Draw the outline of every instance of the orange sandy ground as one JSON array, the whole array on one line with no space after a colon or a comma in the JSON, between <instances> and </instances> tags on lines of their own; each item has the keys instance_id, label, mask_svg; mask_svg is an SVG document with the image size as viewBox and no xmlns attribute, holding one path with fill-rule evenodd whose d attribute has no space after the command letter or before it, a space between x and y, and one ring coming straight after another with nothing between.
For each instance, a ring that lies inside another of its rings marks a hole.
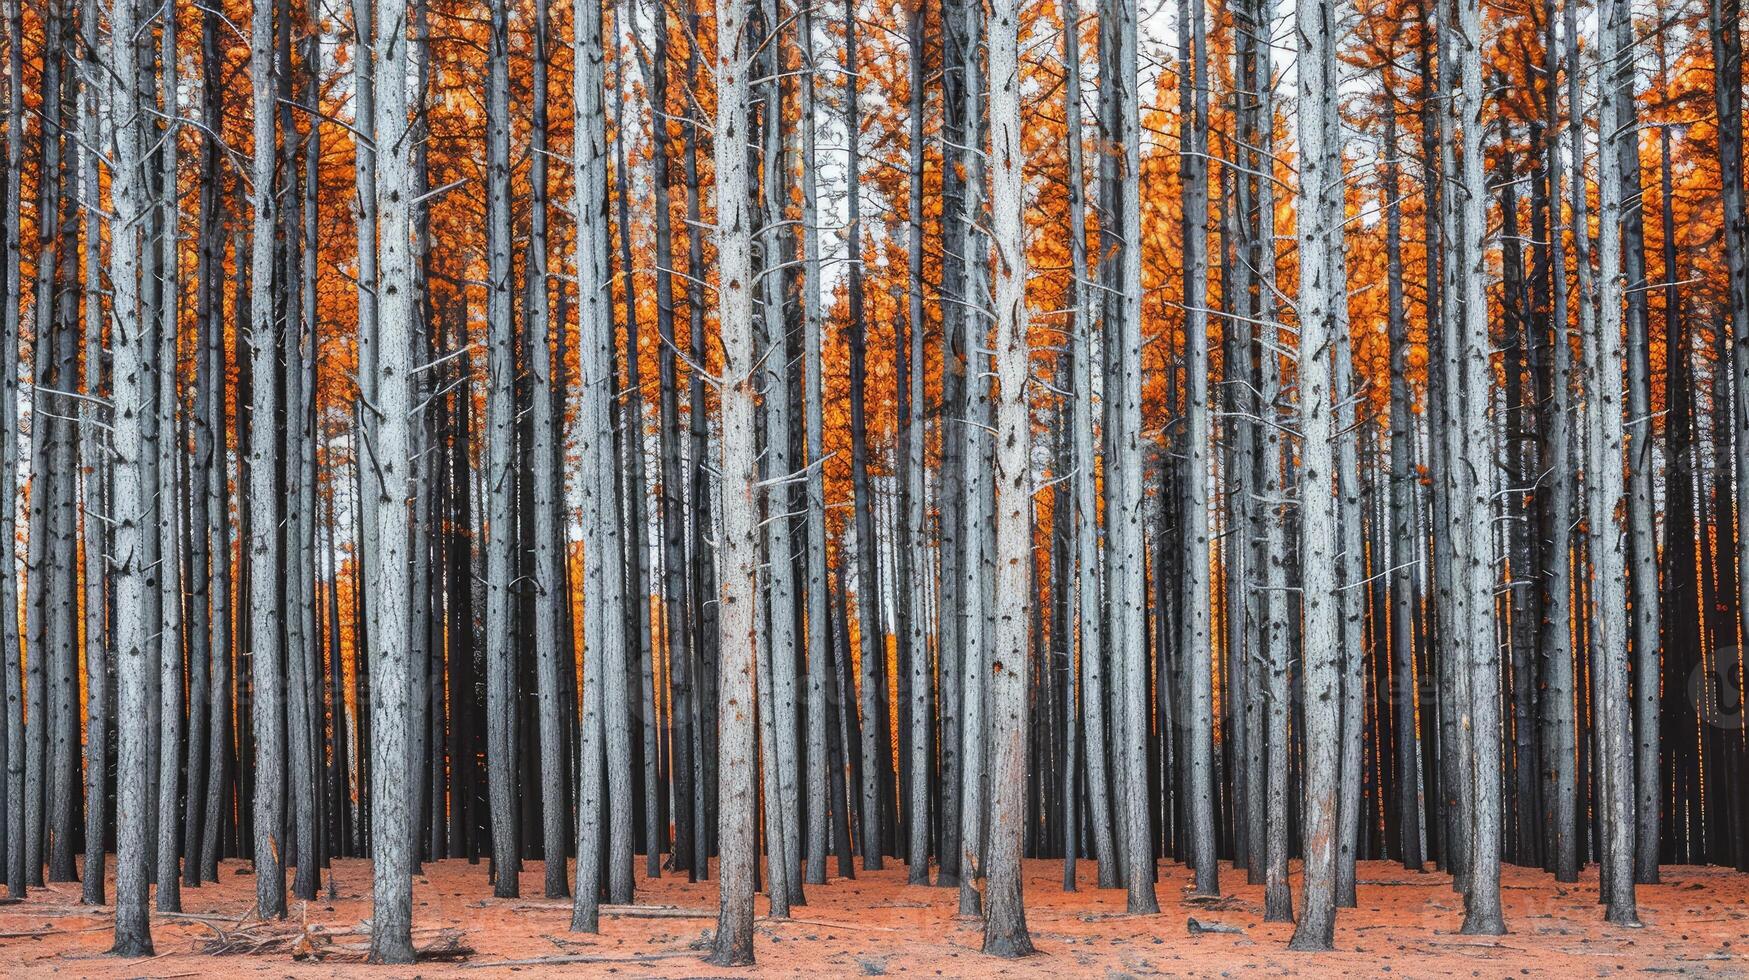
<instances>
[{"instance_id":1,"label":"orange sandy ground","mask_svg":"<svg viewBox=\"0 0 1749 980\"><path fill-rule=\"evenodd\" d=\"M695 948L714 925L715 882L688 884L683 876L638 881L637 902L700 911L701 918L604 918L600 936L570 934L568 906L541 899L541 864L530 863L521 878L523 900L492 900L484 866L457 860L427 865L415 888L415 944L430 941L439 927L457 930L475 951L466 964L432 963L392 969L329 961L296 961L288 954L214 956L201 951L215 929L198 921L154 917L155 959L119 960L103 956L111 941L109 909L80 908L76 883L32 890L26 903L0 906L0 977L469 976L497 961L570 955L612 958L614 962L500 966L498 974L656 977L921 975L1042 977L1384 975L1413 977L1620 976L1654 973L1749 977L1749 877L1714 868L1666 867L1663 884L1639 889L1643 930L1610 928L1600 918L1594 869L1577 885L1559 886L1541 872L1508 867L1503 883L1509 934L1498 939L1457 935L1462 903L1442 874L1412 874L1384 861L1362 864L1359 909L1340 912L1334 954L1292 954L1285 949L1292 926L1261 923L1262 890L1223 865L1220 902L1183 902L1187 873L1181 865L1163 865L1158 889L1163 910L1158 916L1126 916L1123 891L1093 889L1091 862L1082 862L1081 892L1063 893L1058 861L1026 862L1028 918L1039 956L1007 962L979 954L980 923L957 917L953 890L907 886L903 864L808 889L809 904L789 922L761 920L756 931L757 969L720 969L704 964ZM338 899L290 904L292 917L333 929L352 928L369 915L369 863L350 859L335 864ZM254 881L245 862L225 862L220 883L183 891L186 912L239 919L252 909ZM1188 932L1190 918L1241 928L1242 934Z\"/></svg>"}]
</instances>

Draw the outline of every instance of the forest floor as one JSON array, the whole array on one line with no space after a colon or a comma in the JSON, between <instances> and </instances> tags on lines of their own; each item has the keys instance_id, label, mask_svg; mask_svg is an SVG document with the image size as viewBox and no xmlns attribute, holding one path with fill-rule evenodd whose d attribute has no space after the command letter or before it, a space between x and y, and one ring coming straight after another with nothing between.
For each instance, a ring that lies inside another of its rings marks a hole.
<instances>
[{"instance_id":1,"label":"forest floor","mask_svg":"<svg viewBox=\"0 0 1749 980\"><path fill-rule=\"evenodd\" d=\"M1223 864L1220 900L1189 900L1183 866L1162 864L1159 916L1126 916L1123 891L1093 889L1092 862L1082 862L1081 891L1064 893L1057 860L1026 861L1027 916L1039 956L1008 962L980 954L980 923L957 916L953 890L906 886L904 864L807 889L809 904L788 921L760 920L756 932L757 969L719 969L703 963L701 950L714 923L715 884L671 876L637 882L639 906L603 916L600 936L569 934L569 904L542 899L541 864L530 862L521 878L522 899L491 899L485 865L456 860L427 864L414 889L415 944L455 958L390 969L364 966L362 921L369 917L369 862L343 859L333 869L338 898L290 903L290 921L251 924L255 887L246 862L224 862L218 884L183 890L184 917L153 916L156 958L120 961L103 955L112 942L110 909L79 906L76 883L34 889L23 903L0 905L0 977L416 977L555 973L616 977L837 976L883 975L1053 977L1360 975L1405 977L1622 976L1657 974L1749 977L1749 876L1714 868L1666 867L1663 884L1639 888L1642 930L1619 929L1603 923L1594 869L1576 885L1560 886L1544 873L1508 867L1502 883L1509 934L1501 938L1459 936L1462 902L1442 873L1412 874L1387 861L1362 863L1359 908L1340 912L1334 954L1294 954L1285 949L1292 925L1261 922L1262 890Z\"/></svg>"}]
</instances>

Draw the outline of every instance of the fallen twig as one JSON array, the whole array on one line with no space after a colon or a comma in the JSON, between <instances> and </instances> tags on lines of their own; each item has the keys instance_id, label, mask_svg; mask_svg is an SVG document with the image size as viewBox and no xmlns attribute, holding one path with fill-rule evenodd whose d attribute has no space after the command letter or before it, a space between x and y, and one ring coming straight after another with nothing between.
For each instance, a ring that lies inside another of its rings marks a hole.
<instances>
[{"instance_id":1,"label":"fallen twig","mask_svg":"<svg viewBox=\"0 0 1749 980\"><path fill-rule=\"evenodd\" d=\"M682 957L698 956L697 952L688 950L633 955L620 957L583 954L549 956L487 962L471 962L464 965L468 968L517 967L585 963L640 963Z\"/></svg>"}]
</instances>

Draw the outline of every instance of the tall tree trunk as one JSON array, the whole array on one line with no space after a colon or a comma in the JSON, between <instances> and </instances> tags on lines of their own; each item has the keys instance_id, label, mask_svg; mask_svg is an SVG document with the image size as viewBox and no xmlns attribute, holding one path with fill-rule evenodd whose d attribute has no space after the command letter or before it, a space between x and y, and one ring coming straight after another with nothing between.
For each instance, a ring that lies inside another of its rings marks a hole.
<instances>
[{"instance_id":1,"label":"tall tree trunk","mask_svg":"<svg viewBox=\"0 0 1749 980\"><path fill-rule=\"evenodd\" d=\"M658 4L651 14L655 24L647 61L642 66L652 109L651 183L653 188L657 310L659 343L659 409L661 472L660 516L663 536L663 605L670 692L670 736L673 834L672 859L675 869L685 868L696 879L693 814L692 691L691 652L693 646L686 555L685 493L682 452L684 440L679 420L677 362L679 351L674 333L673 250L670 195L672 173L667 90L668 21L665 5Z\"/></svg>"},{"instance_id":2,"label":"tall tree trunk","mask_svg":"<svg viewBox=\"0 0 1749 980\"><path fill-rule=\"evenodd\" d=\"M1463 573L1469 612L1465 624L1470 716L1463 721L1467 737L1472 739L1471 839L1463 931L1467 934L1498 935L1505 931L1500 899L1501 813L1500 679L1498 645L1489 611L1494 608L1495 571L1492 503L1495 493L1489 423L1493 374L1486 285L1489 266L1485 248L1487 202L1485 132L1481 119L1483 101L1481 17L1478 0L1456 0L1457 15L1451 41L1458 63L1460 89L1453 109L1464 142L1460 177L1463 238L1458 248L1467 269L1462 276L1463 373L1461 378L1465 453L1452 469L1464 498L1461 505L1468 537Z\"/></svg>"},{"instance_id":3,"label":"tall tree trunk","mask_svg":"<svg viewBox=\"0 0 1749 980\"><path fill-rule=\"evenodd\" d=\"M1080 713L1085 729L1085 761L1089 815L1100 888L1117 887L1117 868L1111 824L1107 764L1103 632L1093 425L1093 321L1087 251L1079 41L1079 11L1074 0L1063 3L1066 129L1067 133L1071 269L1074 278L1071 329L1072 389L1074 402L1071 412L1072 449L1073 543L1075 558L1075 630ZM1065 862L1073 862L1074 847L1065 847ZM1071 813L1065 826L1074 828L1078 818Z\"/></svg>"},{"instance_id":4,"label":"tall tree trunk","mask_svg":"<svg viewBox=\"0 0 1749 980\"><path fill-rule=\"evenodd\" d=\"M1150 838L1148 807L1147 714L1148 710L1145 547L1143 523L1142 422L1142 304L1141 133L1139 99L1137 6L1134 0L1114 0L1101 16L1112 22L1106 29L1115 39L1108 52L1117 76L1104 82L1110 89L1109 137L1115 147L1112 163L1116 168L1113 222L1122 243L1116 262L1115 303L1107 306L1117 321L1107 327L1107 361L1116 366L1115 386L1107 389L1107 436L1106 481L1108 486L1107 539L1115 542L1115 566L1107 571L1111 588L1106 597L1112 618L1113 660L1118 669L1113 700L1121 790L1117 795L1123 814L1117 822L1124 841L1121 850L1129 913L1157 913L1154 850Z\"/></svg>"},{"instance_id":5,"label":"tall tree trunk","mask_svg":"<svg viewBox=\"0 0 1749 980\"><path fill-rule=\"evenodd\" d=\"M101 214L97 208L86 208L84 216L84 389L86 397L80 403L80 456L85 477L83 517L86 709L85 774L86 779L85 832L82 903L104 904L106 888L105 877L110 730L113 725L110 645L113 639L106 628L110 528L105 516L113 514L107 492L113 472L99 426L115 424L104 420L100 400L104 391L104 327ZM79 192L83 201L100 200L98 154L91 149L101 141L99 120L106 83L100 64L100 15L94 4L80 4L79 13L84 88L80 92L78 133L86 145L79 157ZM11 534L9 522L0 518L0 534ZM6 602L0 600L0 616L11 615ZM0 409L0 426L6 425L6 412ZM11 469L10 454L0 469ZM0 359L5 359L7 348L0 346ZM0 475L0 490L5 490L5 477ZM7 580L0 589L12 590ZM9 515L12 507L0 504ZM0 400L11 397L0 391ZM0 446L9 441L0 435ZM0 500L12 499L0 492Z\"/></svg>"},{"instance_id":6,"label":"tall tree trunk","mask_svg":"<svg viewBox=\"0 0 1749 980\"><path fill-rule=\"evenodd\" d=\"M718 614L720 664L718 829L720 889L718 926L708 961L720 967L753 964L753 900L755 869L754 814L754 674L756 634L758 534L755 434L756 396L753 335L752 220L747 177L749 71L753 63L745 0L724 0L717 7L717 44L713 69L717 85L717 106L712 136L715 161L716 239L719 269L718 314L723 348L722 435L719 462L723 492L720 531L723 565Z\"/></svg>"},{"instance_id":7,"label":"tall tree trunk","mask_svg":"<svg viewBox=\"0 0 1749 980\"><path fill-rule=\"evenodd\" d=\"M555 328L549 313L547 210L548 2L541 0L536 4L533 147L530 160L531 228L526 269L533 443L534 559L536 568L534 633L539 715L540 768L546 788L542 795L544 893L551 899L568 895L566 832L572 803L564 759L560 633L563 627L563 609L569 598L562 562L565 554L560 501L554 499L559 479L561 451L555 439L558 411L550 348ZM502 3L493 4L493 43L502 47L508 40L498 36L507 14ZM508 129L508 120L493 124Z\"/></svg>"},{"instance_id":8,"label":"tall tree trunk","mask_svg":"<svg viewBox=\"0 0 1749 980\"><path fill-rule=\"evenodd\" d=\"M803 232L803 350L805 435L807 695L807 883L826 882L826 850L829 824L842 818L843 804L833 802L834 776L828 750L832 701L827 698L833 672L829 627L823 458L824 419L823 404L821 265L817 173L815 81L816 62L811 5L800 4L797 31L801 52L800 95L801 161L801 221Z\"/></svg>"},{"instance_id":9,"label":"tall tree trunk","mask_svg":"<svg viewBox=\"0 0 1749 980\"><path fill-rule=\"evenodd\" d=\"M927 71L926 32L927 6L918 1L909 12L910 103L907 268L907 325L909 333L909 391L899 392L908 409L904 467L906 509L902 542L906 586L899 593L916 595L931 578L925 493L924 273L925 88ZM909 795L905 803L909 838L907 854L908 884L929 885L930 795L932 779L930 633L925 608L913 607L906 616L910 698Z\"/></svg>"},{"instance_id":10,"label":"tall tree trunk","mask_svg":"<svg viewBox=\"0 0 1749 980\"><path fill-rule=\"evenodd\" d=\"M284 871L285 817L283 788L287 772L285 748L285 689L279 662L283 622L277 586L281 579L278 534L280 496L276 476L277 413L276 358L279 330L275 299L275 104L278 84L274 50L274 6L265 2L256 4L252 15L251 80L253 91L253 144L250 324L249 338L252 387L248 456L250 525L249 538L249 648L252 665L254 756L251 775L257 788L253 800L254 850L258 912L265 917L285 917Z\"/></svg>"},{"instance_id":11,"label":"tall tree trunk","mask_svg":"<svg viewBox=\"0 0 1749 980\"><path fill-rule=\"evenodd\" d=\"M1731 339L1730 375L1734 380L1734 414L1739 439L1733 459L1735 510L1738 520L1749 514L1749 209L1745 206L1743 131L1743 54L1741 28L1742 0L1709 0L1707 9L1714 75L1713 91L1718 130L1717 143L1722 188L1720 198L1726 259L1726 293ZM1749 550L1736 551L1736 599L1739 632L1749 637Z\"/></svg>"},{"instance_id":12,"label":"tall tree trunk","mask_svg":"<svg viewBox=\"0 0 1749 980\"><path fill-rule=\"evenodd\" d=\"M517 761L513 731L514 706L518 703L516 650L513 621L514 482L511 475L516 409L513 392L515 335L511 248L508 49L508 17L506 0L494 0L491 6L487 74L487 167L488 305L487 452L486 595L487 757L493 849L492 871L495 897L507 898L519 895L520 856L518 837Z\"/></svg>"},{"instance_id":13,"label":"tall tree trunk","mask_svg":"<svg viewBox=\"0 0 1749 980\"><path fill-rule=\"evenodd\" d=\"M1185 440L1185 561L1183 585L1185 614L1179 639L1188 673L1188 798L1190 843L1195 895L1219 895L1218 862L1216 852L1212 674L1213 655L1208 484L1208 446L1212 437L1208 388L1209 361L1208 286L1208 91L1204 12L1201 0L1182 0L1180 14L1181 57L1181 104L1189 107L1190 140L1181 154L1185 237L1184 257L1187 398Z\"/></svg>"},{"instance_id":14,"label":"tall tree trunk","mask_svg":"<svg viewBox=\"0 0 1749 980\"><path fill-rule=\"evenodd\" d=\"M1031 673L1027 607L1033 567L1032 529L1031 424L1026 395L1030 366L1026 288L1027 272L1019 63L1019 10L1017 0L995 0L991 7L987 42L990 78L991 237L995 252L993 297L996 315L994 339L996 385L994 498L996 511L995 556L996 629L990 650L990 825L986 872L984 952L1005 957L1023 956L1033 951L1024 916L1021 863L1026 804L1026 730L1030 716L1026 686Z\"/></svg>"},{"instance_id":15,"label":"tall tree trunk","mask_svg":"<svg viewBox=\"0 0 1749 980\"><path fill-rule=\"evenodd\" d=\"M1545 123L1548 194L1550 204L1549 261L1552 277L1548 344L1552 351L1552 378L1541 420L1543 482L1538 492L1544 573L1541 588L1539 635L1542 683L1542 756L1545 761L1544 792L1550 804L1545 831L1545 845L1557 882L1577 882L1579 858L1575 829L1576 793L1573 655L1571 645L1571 526L1574 452L1571 445L1572 377L1562 193L1560 97L1557 83L1560 47L1556 44L1556 0L1545 0L1546 94Z\"/></svg>"},{"instance_id":16,"label":"tall tree trunk","mask_svg":"<svg viewBox=\"0 0 1749 980\"><path fill-rule=\"evenodd\" d=\"M122 0L112 8L106 110L110 120L127 123L113 127L112 187L109 276L112 290L111 347L114 359L112 398L116 407L111 465L115 485L114 542L116 561L109 574L116 592L117 706L118 729L116 842L116 901L114 954L131 958L154 954L147 903L148 881L147 801L148 755L147 706L150 664L147 605L156 601L143 566L147 487L142 484L143 420L150 407L146 399L154 364L140 317L139 224L145 208L139 128L133 124L140 110L136 82L138 11L131 0Z\"/></svg>"},{"instance_id":17,"label":"tall tree trunk","mask_svg":"<svg viewBox=\"0 0 1749 980\"><path fill-rule=\"evenodd\" d=\"M850 2L845 9L845 103L848 156L846 183L848 207L848 265L850 422L852 445L852 473L857 569L857 598L862 729L861 848L865 870L882 869L888 789L891 782L886 702L886 634L883 620L878 541L874 523L874 502L868 474L868 440L865 401L867 379L860 206L860 135L858 53L856 5Z\"/></svg>"},{"instance_id":18,"label":"tall tree trunk","mask_svg":"<svg viewBox=\"0 0 1749 980\"><path fill-rule=\"evenodd\" d=\"M1393 93L1386 93L1393 102L1386 115L1384 185L1386 209L1388 320L1391 374L1391 399L1389 441L1391 490L1389 504L1391 528L1389 545L1391 650L1394 678L1392 697L1396 713L1396 758L1402 859L1406 868L1419 871L1424 863L1418 711L1420 680L1416 672L1416 596L1414 561L1416 557L1415 466L1415 438L1409 372L1410 346L1408 316L1405 308L1401 243L1401 188L1396 157L1397 116Z\"/></svg>"},{"instance_id":19,"label":"tall tree trunk","mask_svg":"<svg viewBox=\"0 0 1749 980\"><path fill-rule=\"evenodd\" d=\"M1622 466L1624 449L1622 316L1624 299L1620 229L1623 218L1621 90L1615 82L1624 55L1613 19L1627 15L1620 0L1604 0L1598 12L1599 126L1598 160L1599 212L1597 299L1595 326L1586 346L1587 360L1587 512L1594 579L1606 591L1597 601L1591 626L1599 659L1593 665L1593 702L1596 718L1601 799L1600 803L1602 878L1607 920L1616 925L1637 926L1634 861L1634 769L1630 731L1628 669L1629 626L1624 605L1615 597L1628 595L1626 540L1627 505Z\"/></svg>"},{"instance_id":20,"label":"tall tree trunk","mask_svg":"<svg viewBox=\"0 0 1749 980\"><path fill-rule=\"evenodd\" d=\"M0 637L6 717L6 833L5 874L11 898L25 897L25 759L21 637L18 630L17 519L19 432L20 298L22 209L20 188L25 140L24 125L22 3L18 0L8 0L6 7L8 50L7 169L5 203L4 310L0 312L0 449L0 535ZM119 94L105 89L112 106Z\"/></svg>"},{"instance_id":21,"label":"tall tree trunk","mask_svg":"<svg viewBox=\"0 0 1749 980\"><path fill-rule=\"evenodd\" d=\"M372 66L376 82L374 124L378 150L374 155L380 262L377 290L378 332L374 420L366 445L371 465L365 481L369 508L375 511L374 542L378 560L368 567L368 636L371 680L371 816L373 871L373 921L369 959L377 963L411 963L411 868L414 862L416 820L405 772L415 713L408 602L411 588L408 550L411 537L407 507L414 383L411 353L417 319L415 269L411 248L413 196L411 124L405 80L409 65L407 0L374 0Z\"/></svg>"},{"instance_id":22,"label":"tall tree trunk","mask_svg":"<svg viewBox=\"0 0 1749 980\"><path fill-rule=\"evenodd\" d=\"M793 559L791 507L793 479L788 326L785 307L790 291L783 241L789 196L789 168L784 150L786 125L782 78L785 51L781 31L780 8L776 0L765 0L762 16L765 29L773 34L765 41L762 126L763 147L762 190L764 221L760 242L764 345L761 364L768 492L765 525L770 626L765 651L768 667L776 784L765 786L764 797L777 802L778 821L768 823L768 849L784 876L768 885L773 893L785 896L772 907L806 903L802 890L799 767L796 731L796 565Z\"/></svg>"},{"instance_id":23,"label":"tall tree trunk","mask_svg":"<svg viewBox=\"0 0 1749 980\"><path fill-rule=\"evenodd\" d=\"M1303 616L1305 807L1302 821L1305 855L1304 905L1290 947L1299 951L1332 949L1335 915L1335 894L1340 612L1338 585L1337 501L1333 491L1336 431L1332 401L1332 366L1346 301L1335 271L1343 249L1341 140L1337 114L1336 8L1332 0L1299 0L1296 9L1301 150L1296 217L1300 269L1298 375L1301 478L1299 485L1299 554Z\"/></svg>"},{"instance_id":24,"label":"tall tree trunk","mask_svg":"<svg viewBox=\"0 0 1749 980\"><path fill-rule=\"evenodd\" d=\"M184 707L184 678L182 634L182 598L179 517L181 498L176 477L183 452L177 421L179 378L178 340L180 327L181 293L179 220L181 196L178 185L180 86L174 11L160 19L162 109L166 128L160 159L164 192L158 248L161 298L159 309L157 402L159 467L157 484L159 559L157 574L162 612L159 652L161 711L158 781L157 909L173 913L181 910L179 880L181 744Z\"/></svg>"},{"instance_id":25,"label":"tall tree trunk","mask_svg":"<svg viewBox=\"0 0 1749 980\"><path fill-rule=\"evenodd\" d=\"M1654 485L1654 418L1651 405L1650 325L1638 113L1635 100L1636 71L1634 58L1623 56L1604 79L1615 82L1618 119L1626 134L1619 139L1621 158L1618 162L1623 206L1623 264L1627 309L1627 344L1626 348L1629 530L1628 555L1632 610L1631 621L1633 722L1635 765L1635 879L1640 884L1658 884L1662 796L1660 774L1660 715L1661 617ZM1632 52L1636 41L1630 5L1617 5L1610 25L1618 54Z\"/></svg>"}]
</instances>

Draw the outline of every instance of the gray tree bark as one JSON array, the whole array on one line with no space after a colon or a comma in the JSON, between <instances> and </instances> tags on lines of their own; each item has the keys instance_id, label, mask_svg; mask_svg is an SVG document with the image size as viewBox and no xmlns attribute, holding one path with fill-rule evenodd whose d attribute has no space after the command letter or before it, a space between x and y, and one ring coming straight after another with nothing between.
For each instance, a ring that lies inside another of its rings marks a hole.
<instances>
[{"instance_id":1,"label":"gray tree bark","mask_svg":"<svg viewBox=\"0 0 1749 980\"><path fill-rule=\"evenodd\" d=\"M413 384L411 352L417 319L415 269L411 248L413 197L411 122L408 111L408 12L406 0L375 0L371 69L374 74L375 196L378 205L379 278L377 282L378 344L375 378L374 424L366 441L368 508L375 511L374 542L377 560L367 565L369 616L367 623L371 681L371 818L373 870L373 921L369 959L377 963L412 963L410 871L414 861L416 817L405 772L415 712L411 650L408 483L412 438Z\"/></svg>"},{"instance_id":2,"label":"gray tree bark","mask_svg":"<svg viewBox=\"0 0 1749 980\"><path fill-rule=\"evenodd\" d=\"M712 68L717 84L717 106L712 134L715 160L716 241L719 264L718 311L724 362L721 388L722 434L719 456L722 490L720 531L722 574L719 598L718 783L719 913L717 930L708 961L717 967L753 964L753 901L755 870L754 811L754 681L758 546L752 269L752 219L747 176L748 102L753 40L747 36L746 0L722 0L717 7L717 45Z\"/></svg>"},{"instance_id":3,"label":"gray tree bark","mask_svg":"<svg viewBox=\"0 0 1749 980\"><path fill-rule=\"evenodd\" d=\"M274 382L279 325L275 313L274 283L275 172L276 168L275 109L277 86L274 47L274 6L264 2L254 5L251 23L251 72L253 119L252 217L249 344L252 384L249 449L249 639L253 676L253 730L255 739L253 821L257 903L262 917L284 917L286 911L284 873L285 693L279 653L283 623L278 591L281 573L276 534L281 499L275 473L277 392Z\"/></svg>"},{"instance_id":4,"label":"gray tree bark","mask_svg":"<svg viewBox=\"0 0 1749 980\"><path fill-rule=\"evenodd\" d=\"M1541 734L1543 745L1545 797L1550 803L1546 841L1557 882L1578 881L1579 858L1576 834L1576 789L1573 668L1571 620L1571 570L1574 455L1571 428L1573 391L1565 239L1561 202L1564 198L1560 145L1560 97L1557 82L1561 47L1556 44L1556 0L1544 0L1546 63L1546 125L1550 219L1549 262L1553 277L1550 306L1553 387L1544 413L1541 454L1544 476L1538 495L1547 498L1543 518L1545 559L1538 641L1543 679Z\"/></svg>"},{"instance_id":5,"label":"gray tree bark","mask_svg":"<svg viewBox=\"0 0 1749 980\"><path fill-rule=\"evenodd\" d=\"M1140 200L1141 156L1136 3L1132 0L1115 0L1102 16L1114 19L1116 77L1105 80L1112 90L1111 122L1117 172L1115 218L1122 245L1117 261L1116 324L1107 328L1108 358L1116 364L1116 390L1107 390L1107 419L1114 431L1107 441L1116 454L1106 456L1106 479L1109 489L1107 537L1115 542L1116 567L1110 570L1111 591L1106 597L1113 621L1113 662L1118 666L1113 714L1116 721L1121 788L1118 825L1124 841L1121 858L1130 913L1149 914L1159 911L1154 882L1155 861L1148 814L1147 715L1149 711L1147 677L1145 550L1143 526L1141 305L1143 292Z\"/></svg>"},{"instance_id":6,"label":"gray tree bark","mask_svg":"<svg viewBox=\"0 0 1749 980\"><path fill-rule=\"evenodd\" d=\"M508 42L507 3L493 0L487 71L487 133L488 339L486 492L488 513L486 525L486 685L487 763L491 817L494 896L505 898L519 895L520 854L518 837L517 750L512 732L518 698L512 582L517 564L513 561L516 489L512 475L517 410L514 393L514 288L511 261Z\"/></svg>"},{"instance_id":7,"label":"gray tree bark","mask_svg":"<svg viewBox=\"0 0 1749 980\"><path fill-rule=\"evenodd\" d=\"M1101 585L1093 424L1093 312L1088 295L1090 288L1085 221L1085 198L1079 41L1079 11L1075 0L1064 0L1062 16L1064 24L1065 104L1068 164L1071 270L1074 278L1071 317L1071 344L1073 405L1071 410L1073 525L1075 567L1076 677L1079 681L1079 710L1085 730L1085 761L1091 829L1100 888L1117 886L1117 867L1111 823L1108 780ZM1072 815L1066 825L1073 828L1077 821ZM1073 861L1072 848L1064 860ZM1067 738L1074 740L1073 724Z\"/></svg>"},{"instance_id":8,"label":"gray tree bark","mask_svg":"<svg viewBox=\"0 0 1749 980\"><path fill-rule=\"evenodd\" d=\"M829 647L824 480L822 335L823 317L818 192L815 87L816 59L811 5L802 2L798 14L798 36L801 54L800 91L801 167L803 250L803 348L805 443L807 711L807 738L808 810L806 882L820 884L826 881L826 849L829 823L833 818L829 805L828 725L831 706L826 698L832 666Z\"/></svg>"},{"instance_id":9,"label":"gray tree bark","mask_svg":"<svg viewBox=\"0 0 1749 980\"><path fill-rule=\"evenodd\" d=\"M1594 665L1593 681L1599 762L1602 881L1607 920L1615 925L1638 926L1634 866L1634 767L1630 736L1628 673L1629 626L1623 602L1613 597L1628 596L1625 544L1627 507L1622 464L1625 447L1622 324L1624 295L1621 249L1623 138L1638 139L1631 129L1623 134L1620 91L1614 80L1627 53L1620 49L1614 18L1626 15L1621 0L1603 0L1598 13L1599 138L1598 143L1599 224L1596 320L1586 346L1588 423L1586 501L1592 563L1599 594L1590 628L1599 659Z\"/></svg>"},{"instance_id":10,"label":"gray tree bark","mask_svg":"<svg viewBox=\"0 0 1749 980\"><path fill-rule=\"evenodd\" d=\"M1027 262L1024 219L1025 197L1019 64L1018 0L995 0L991 5L987 40L990 80L991 237L994 250L994 362L996 378L994 499L996 515L994 569L996 627L989 654L991 807L985 890L984 953L1015 958L1034 951L1025 922L1021 867L1026 813L1028 700L1027 686L1031 677L1028 603L1032 573L1031 425L1026 396L1030 365L1026 295Z\"/></svg>"},{"instance_id":11,"label":"gray tree bark","mask_svg":"<svg viewBox=\"0 0 1749 980\"><path fill-rule=\"evenodd\" d=\"M1209 402L1208 293L1208 89L1204 15L1201 0L1184 0L1180 6L1181 49L1191 54L1180 73L1181 100L1189 103L1190 140L1181 154L1185 235L1184 245L1186 362L1185 511L1184 612L1180 641L1188 677L1188 816L1195 895L1219 895L1214 816L1212 593L1209 578L1209 445L1212 439Z\"/></svg>"},{"instance_id":12,"label":"gray tree bark","mask_svg":"<svg viewBox=\"0 0 1749 980\"><path fill-rule=\"evenodd\" d=\"M1296 218L1300 269L1298 367L1300 450L1299 525L1304 679L1304 810L1302 817L1305 874L1303 908L1289 948L1306 951L1331 950L1336 913L1335 896L1339 667L1341 632L1338 584L1337 502L1333 490L1336 430L1332 402L1332 363L1346 299L1334 270L1343 248L1342 212L1343 176L1337 105L1336 9L1333 0L1297 0L1296 15L1300 154Z\"/></svg>"},{"instance_id":13,"label":"gray tree bark","mask_svg":"<svg viewBox=\"0 0 1749 980\"><path fill-rule=\"evenodd\" d=\"M1467 592L1468 617L1455 628L1466 636L1464 669L1468 671L1469 716L1462 721L1466 737L1471 740L1471 820L1463 930L1467 934L1499 935L1505 932L1500 896L1501 820L1500 776L1502 761L1500 726L1499 653L1491 612L1497 576L1494 559L1493 513L1495 453L1491 451L1489 414L1493 377L1486 287L1489 273L1486 249L1488 191L1486 182L1485 133L1481 119L1483 101L1481 16L1478 0L1457 0L1455 26L1448 51L1457 58L1460 85L1453 110L1464 143L1460 176L1462 238L1456 249L1465 265L1461 280L1463 368L1460 380L1464 453L1451 461L1465 527L1456 533L1467 534L1460 587Z\"/></svg>"},{"instance_id":14,"label":"gray tree bark","mask_svg":"<svg viewBox=\"0 0 1749 980\"><path fill-rule=\"evenodd\" d=\"M6 181L4 310L0 312L0 408L0 574L0 637L6 717L6 834L5 875L11 897L25 897L25 760L21 638L18 627L17 522L19 427L18 413L20 348L19 342L21 251L21 180L9 176ZM17 0L8 0L6 7L8 50L7 174L22 174L25 139L24 126L22 4Z\"/></svg>"},{"instance_id":15,"label":"gray tree bark","mask_svg":"<svg viewBox=\"0 0 1749 980\"><path fill-rule=\"evenodd\" d=\"M105 105L113 136L112 185L109 276L112 292L113 403L116 408L111 466L115 487L114 529L116 562L109 573L116 595L118 770L116 821L116 901L114 954L133 958L153 954L148 905L147 781L149 768L147 717L151 664L146 606L157 601L141 563L145 553L147 487L143 485L144 417L153 408L147 399L155 354L147 350L144 326L140 318L139 227L145 208L140 141L141 111L135 86L139 13L133 0L119 0L111 7L108 80Z\"/></svg>"}]
</instances>

